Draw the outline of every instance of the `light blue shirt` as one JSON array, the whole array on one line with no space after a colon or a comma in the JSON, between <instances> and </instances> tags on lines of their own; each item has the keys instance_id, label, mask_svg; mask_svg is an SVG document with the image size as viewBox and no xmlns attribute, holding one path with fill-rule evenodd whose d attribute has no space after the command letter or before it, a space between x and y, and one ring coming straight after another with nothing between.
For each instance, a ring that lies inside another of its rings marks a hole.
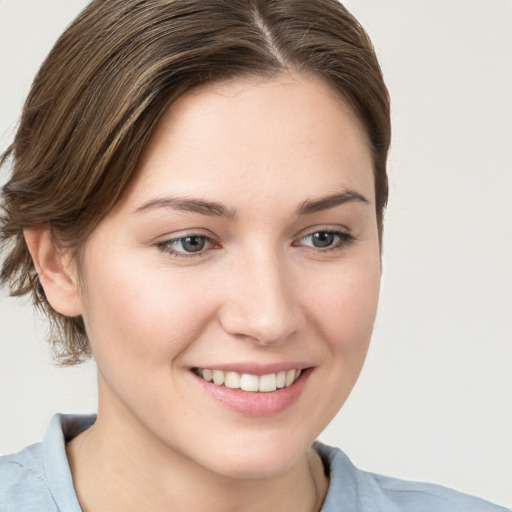
<instances>
[{"instance_id":1,"label":"light blue shirt","mask_svg":"<svg viewBox=\"0 0 512 512\"><path fill-rule=\"evenodd\" d=\"M16 454L0 457L0 512L82 512L73 485L71 473L66 455L65 443L90 426L95 420L95 416L57 415L52 419L42 442L29 446ZM484 501L437 485L404 481L358 470L341 450L317 443L316 447L330 476L329 490L321 512L508 512L505 508Z\"/></svg>"}]
</instances>

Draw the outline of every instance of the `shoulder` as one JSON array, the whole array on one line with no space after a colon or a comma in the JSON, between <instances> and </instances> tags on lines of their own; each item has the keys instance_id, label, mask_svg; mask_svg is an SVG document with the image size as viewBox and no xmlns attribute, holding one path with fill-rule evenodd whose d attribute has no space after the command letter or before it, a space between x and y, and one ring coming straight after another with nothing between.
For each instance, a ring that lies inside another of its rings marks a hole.
<instances>
[{"instance_id":1,"label":"shoulder","mask_svg":"<svg viewBox=\"0 0 512 512\"><path fill-rule=\"evenodd\" d=\"M42 455L42 443L30 446L15 454L0 457L0 512L10 512L16 510L37 510L43 512L53 512L58 510L56 506L45 478Z\"/></svg>"},{"instance_id":2,"label":"shoulder","mask_svg":"<svg viewBox=\"0 0 512 512\"><path fill-rule=\"evenodd\" d=\"M349 511L368 512L378 510L389 512L508 512L505 508L495 505L486 501L439 485L408 481L358 470L341 450L317 443L316 448L323 460L324 464L330 475L330 482L329 489L322 512L338 512L342 503Z\"/></svg>"},{"instance_id":3,"label":"shoulder","mask_svg":"<svg viewBox=\"0 0 512 512\"><path fill-rule=\"evenodd\" d=\"M62 415L57 413L51 420L42 442L29 446L17 453L0 457L0 512L36 511L41 512L77 512L81 511L73 486L72 477L66 454L66 442L90 426L95 421L95 416Z\"/></svg>"},{"instance_id":4,"label":"shoulder","mask_svg":"<svg viewBox=\"0 0 512 512\"><path fill-rule=\"evenodd\" d=\"M427 483L407 481L364 472L360 472L362 479L368 480L369 487L377 487L387 499L397 506L398 510L404 511L413 509L418 512L490 512L507 512L507 509L476 497L447 488L439 485Z\"/></svg>"}]
</instances>

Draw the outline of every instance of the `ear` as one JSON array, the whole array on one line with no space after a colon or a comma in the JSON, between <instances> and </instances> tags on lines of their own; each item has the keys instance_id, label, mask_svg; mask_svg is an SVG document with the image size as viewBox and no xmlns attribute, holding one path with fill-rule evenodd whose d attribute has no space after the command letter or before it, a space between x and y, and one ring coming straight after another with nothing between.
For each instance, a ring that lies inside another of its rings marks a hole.
<instances>
[{"instance_id":1,"label":"ear","mask_svg":"<svg viewBox=\"0 0 512 512\"><path fill-rule=\"evenodd\" d=\"M47 300L55 311L65 316L74 317L82 314L82 309L79 291L77 271L68 251L57 247L46 228L32 228L24 230L24 237L45 294Z\"/></svg>"}]
</instances>

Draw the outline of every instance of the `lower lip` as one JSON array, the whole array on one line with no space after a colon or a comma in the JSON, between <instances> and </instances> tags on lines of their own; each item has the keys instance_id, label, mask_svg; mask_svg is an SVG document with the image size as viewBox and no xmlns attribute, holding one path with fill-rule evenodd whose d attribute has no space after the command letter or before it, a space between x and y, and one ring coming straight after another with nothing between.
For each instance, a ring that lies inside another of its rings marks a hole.
<instances>
[{"instance_id":1,"label":"lower lip","mask_svg":"<svg viewBox=\"0 0 512 512\"><path fill-rule=\"evenodd\" d=\"M297 401L304 388L313 368L309 368L302 371L300 377L290 386L271 392L249 392L238 389L232 389L222 385L217 385L211 382L208 382L191 372L191 374L201 386L206 393L211 397L222 404L239 413L249 416L271 416L279 413L287 409Z\"/></svg>"}]
</instances>

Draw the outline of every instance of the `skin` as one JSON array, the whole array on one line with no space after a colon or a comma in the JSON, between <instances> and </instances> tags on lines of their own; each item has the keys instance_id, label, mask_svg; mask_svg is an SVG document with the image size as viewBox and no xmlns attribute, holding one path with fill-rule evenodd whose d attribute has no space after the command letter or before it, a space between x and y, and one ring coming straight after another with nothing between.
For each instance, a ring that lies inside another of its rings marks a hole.
<instances>
[{"instance_id":1,"label":"skin","mask_svg":"<svg viewBox=\"0 0 512 512\"><path fill-rule=\"evenodd\" d=\"M53 247L45 231L29 230L25 235L50 304L63 314L83 316L98 368L99 397L98 418L93 426L68 444L68 455L79 500L85 510L203 510L216 511L319 510L329 485L319 458L309 447L347 399L356 381L365 358L376 313L380 279L380 261L371 155L364 131L353 112L321 79L296 73L269 80L236 80L187 93L171 106L158 125L140 161L138 174L114 210L100 223L84 247L82 287L69 255ZM298 360L314 367L298 400L282 412L264 417L247 416L232 410L203 392L190 368L215 368L223 364L250 362L269 364ZM210 215L160 203L169 196L220 203L227 215ZM303 204L350 190L367 199L320 206L298 214ZM192 235L210 237L203 250L188 256L178 238ZM334 234L330 247L315 247L311 234L329 231L348 233L351 237Z\"/></svg>"}]
</instances>

